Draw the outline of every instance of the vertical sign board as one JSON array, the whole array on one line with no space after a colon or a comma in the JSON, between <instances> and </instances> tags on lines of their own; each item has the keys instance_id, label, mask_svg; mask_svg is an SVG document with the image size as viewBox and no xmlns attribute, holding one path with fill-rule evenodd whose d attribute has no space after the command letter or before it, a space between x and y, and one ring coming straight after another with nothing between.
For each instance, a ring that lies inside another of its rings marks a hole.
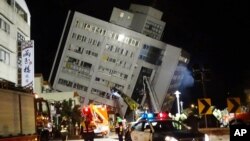
<instances>
[{"instance_id":1,"label":"vertical sign board","mask_svg":"<svg viewBox=\"0 0 250 141\"><path fill-rule=\"evenodd\" d=\"M34 89L34 41L32 40L28 41L23 41L21 45L22 65L22 83L21 83L23 87L30 88Z\"/></svg>"},{"instance_id":2,"label":"vertical sign board","mask_svg":"<svg viewBox=\"0 0 250 141\"><path fill-rule=\"evenodd\" d=\"M227 98L227 108L229 113L240 113L241 112L240 107L240 98L236 97L230 97L232 98Z\"/></svg>"},{"instance_id":3,"label":"vertical sign board","mask_svg":"<svg viewBox=\"0 0 250 141\"><path fill-rule=\"evenodd\" d=\"M202 99L198 99L198 106L199 114L205 115L210 114L212 114L212 109L210 108L211 106L211 99L209 98L204 98Z\"/></svg>"}]
</instances>

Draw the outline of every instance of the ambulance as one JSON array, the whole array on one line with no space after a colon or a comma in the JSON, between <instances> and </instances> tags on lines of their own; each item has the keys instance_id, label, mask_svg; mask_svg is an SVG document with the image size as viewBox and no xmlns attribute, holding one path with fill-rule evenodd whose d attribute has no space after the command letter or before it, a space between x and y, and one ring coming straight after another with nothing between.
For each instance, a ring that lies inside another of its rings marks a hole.
<instances>
[{"instance_id":1,"label":"ambulance","mask_svg":"<svg viewBox=\"0 0 250 141\"><path fill-rule=\"evenodd\" d=\"M87 107L83 107L82 111L83 115L91 115L92 119L94 122L96 126L96 130L95 128L94 132L96 136L107 137L109 135L110 131L110 126L108 118L109 120L109 118L106 106L104 105L89 104Z\"/></svg>"}]
</instances>

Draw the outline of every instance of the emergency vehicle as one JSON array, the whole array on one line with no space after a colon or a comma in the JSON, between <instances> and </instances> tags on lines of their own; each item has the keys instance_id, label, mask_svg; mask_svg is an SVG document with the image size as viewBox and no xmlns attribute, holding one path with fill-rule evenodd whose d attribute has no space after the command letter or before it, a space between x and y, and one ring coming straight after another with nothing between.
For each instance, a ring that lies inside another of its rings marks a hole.
<instances>
[{"instance_id":1,"label":"emergency vehicle","mask_svg":"<svg viewBox=\"0 0 250 141\"><path fill-rule=\"evenodd\" d=\"M131 129L130 134L129 134L132 141L178 141L182 140L189 141L209 141L209 138L207 134L202 133L197 130L191 130L191 128L183 124L178 121L172 119L165 113L151 114L153 113L144 113L146 114L142 114L143 118L132 125Z\"/></svg>"},{"instance_id":2,"label":"emergency vehicle","mask_svg":"<svg viewBox=\"0 0 250 141\"><path fill-rule=\"evenodd\" d=\"M86 117L86 116L90 117L93 121L96 127L96 130L95 128L94 132L96 136L100 136L105 137L103 136L108 136L110 132L110 126L108 118L109 118L108 115L107 109L105 105L101 105L89 104L89 105L82 108L82 115Z\"/></svg>"},{"instance_id":3,"label":"emergency vehicle","mask_svg":"<svg viewBox=\"0 0 250 141\"><path fill-rule=\"evenodd\" d=\"M38 141L36 140L43 141L48 141L50 138L50 133L52 132L52 128L50 112L48 101L41 98L36 98L34 93L30 90L22 87L17 87L14 83L3 80L0 80L0 108L1 106L0 113L0 127L8 127L8 130L0 130L0 141Z\"/></svg>"}]
</instances>

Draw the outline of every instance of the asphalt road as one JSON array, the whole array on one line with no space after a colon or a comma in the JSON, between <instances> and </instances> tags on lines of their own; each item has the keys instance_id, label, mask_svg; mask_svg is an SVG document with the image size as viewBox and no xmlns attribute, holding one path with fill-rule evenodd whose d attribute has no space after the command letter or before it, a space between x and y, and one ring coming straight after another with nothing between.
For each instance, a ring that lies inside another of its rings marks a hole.
<instances>
[{"instance_id":1,"label":"asphalt road","mask_svg":"<svg viewBox=\"0 0 250 141\"><path fill-rule=\"evenodd\" d=\"M227 133L220 135L209 134L210 141L227 141L231 140L229 138L229 134ZM93 140L95 141L118 141L118 136L114 133L112 132L109 136L108 138L104 138L98 137ZM85 141L82 139L70 139L67 141ZM54 141L62 141L58 139L54 139L56 140L51 140Z\"/></svg>"},{"instance_id":2,"label":"asphalt road","mask_svg":"<svg viewBox=\"0 0 250 141\"><path fill-rule=\"evenodd\" d=\"M111 133L110 134L108 138L98 137L95 138L94 141L118 141L118 136L114 133L113 132ZM85 141L82 139L70 139L67 141ZM58 139L53 139L55 140L51 140L54 141L62 141Z\"/></svg>"}]
</instances>

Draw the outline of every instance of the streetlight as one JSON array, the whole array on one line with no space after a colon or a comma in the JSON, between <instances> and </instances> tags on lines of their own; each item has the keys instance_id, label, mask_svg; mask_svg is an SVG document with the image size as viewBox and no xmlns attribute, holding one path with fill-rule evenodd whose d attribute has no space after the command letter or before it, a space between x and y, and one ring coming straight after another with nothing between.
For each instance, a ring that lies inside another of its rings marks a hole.
<instances>
[{"instance_id":1,"label":"streetlight","mask_svg":"<svg viewBox=\"0 0 250 141\"><path fill-rule=\"evenodd\" d=\"M191 108L195 108L195 105L193 104L190 105Z\"/></svg>"},{"instance_id":2,"label":"streetlight","mask_svg":"<svg viewBox=\"0 0 250 141\"><path fill-rule=\"evenodd\" d=\"M180 104L179 95L181 94L178 90L174 93L176 96L177 100L177 104L178 114L180 114Z\"/></svg>"},{"instance_id":3,"label":"streetlight","mask_svg":"<svg viewBox=\"0 0 250 141\"><path fill-rule=\"evenodd\" d=\"M183 111L183 101L180 101L180 109L182 113Z\"/></svg>"}]
</instances>

